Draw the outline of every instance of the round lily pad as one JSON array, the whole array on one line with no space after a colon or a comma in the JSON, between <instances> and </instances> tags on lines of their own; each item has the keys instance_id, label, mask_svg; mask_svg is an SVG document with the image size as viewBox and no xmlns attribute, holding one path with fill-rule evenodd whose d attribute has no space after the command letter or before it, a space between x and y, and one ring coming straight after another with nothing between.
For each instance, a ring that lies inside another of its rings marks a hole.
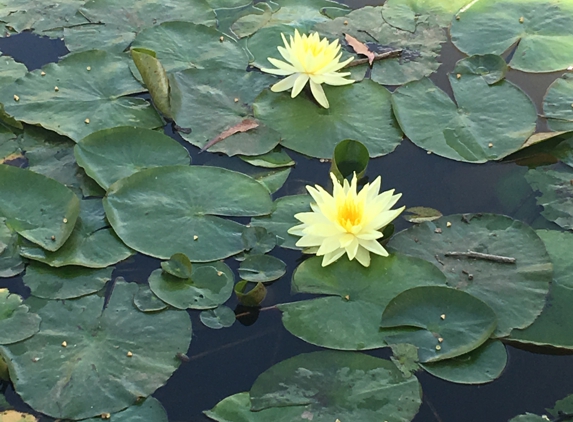
<instances>
[{"instance_id":1,"label":"round lily pad","mask_svg":"<svg viewBox=\"0 0 573 422\"><path fill-rule=\"evenodd\" d=\"M232 326L235 321L235 314L233 310L226 306L220 306L214 309L202 311L200 314L200 319L203 324L208 327L214 329L228 328L228 327Z\"/></svg>"},{"instance_id":2,"label":"round lily pad","mask_svg":"<svg viewBox=\"0 0 573 422\"><path fill-rule=\"evenodd\" d=\"M168 422L166 411L158 400L152 397L148 397L143 403L133 405L122 411L111 415L108 419L111 422L142 422L146 421L161 422ZM85 422L100 422L104 418L100 417L89 419Z\"/></svg>"},{"instance_id":3,"label":"round lily pad","mask_svg":"<svg viewBox=\"0 0 573 422\"><path fill-rule=\"evenodd\" d=\"M381 328L413 327L417 330L406 330L402 333L386 336L386 342L390 344L409 343L418 347L418 355L421 363L440 361L463 355L477 348L486 341L496 328L497 323L495 313L487 304L471 295L462 291L442 286L423 286L406 290L391 300L383 311Z\"/></svg>"},{"instance_id":4,"label":"round lily pad","mask_svg":"<svg viewBox=\"0 0 573 422\"><path fill-rule=\"evenodd\" d=\"M70 299L94 293L101 290L111 278L113 267L101 269L90 269L81 267L71 266L60 268L54 268L41 264L29 264L26 270L26 273L23 278L24 283L29 287L33 296L46 299Z\"/></svg>"},{"instance_id":5,"label":"round lily pad","mask_svg":"<svg viewBox=\"0 0 573 422\"><path fill-rule=\"evenodd\" d=\"M265 187L246 175L216 167L178 166L170 166L143 170L119 181L111 186L104 200L104 206L108 219L118 235L128 246L142 253L167 260L175 253L184 253L193 262L206 262L224 258L241 252L245 247L241 236L244 226L233 221L224 219L218 216L249 216L270 214L272 204L269 193Z\"/></svg>"},{"instance_id":6,"label":"round lily pad","mask_svg":"<svg viewBox=\"0 0 573 422\"><path fill-rule=\"evenodd\" d=\"M498 340L493 340L485 343L476 349L466 354L450 359L437 362L421 364L422 368L431 374L447 381L464 384L483 384L493 381L499 377L505 368L508 360L507 352L503 343Z\"/></svg>"},{"instance_id":7,"label":"round lily pad","mask_svg":"<svg viewBox=\"0 0 573 422\"><path fill-rule=\"evenodd\" d=\"M22 244L20 253L24 257L42 262L54 267L60 267L68 265L74 265L92 268L104 268L117 263L131 256L134 252L125 245L115 234L106 220L104 210L100 199L89 199L81 201L81 211L73 232L61 248L53 252L45 250L33 244ZM70 224L69 220L64 224Z\"/></svg>"},{"instance_id":8,"label":"round lily pad","mask_svg":"<svg viewBox=\"0 0 573 422\"><path fill-rule=\"evenodd\" d=\"M134 304L137 309L143 312L155 312L163 310L169 306L165 302L161 301L151 290L148 285L140 284L137 292L134 297Z\"/></svg>"},{"instance_id":9,"label":"round lily pad","mask_svg":"<svg viewBox=\"0 0 573 422\"><path fill-rule=\"evenodd\" d=\"M195 0L191 2L184 0L148 0L144 2L136 0L123 0L119 3L115 0L88 0L79 11L92 25L71 26L64 28L64 38L67 48L71 51L87 50L102 47L115 53L121 53L133 42L136 34L145 29L164 22L177 20L186 21L212 26L216 25L216 17L214 12L205 0Z\"/></svg>"},{"instance_id":10,"label":"round lily pad","mask_svg":"<svg viewBox=\"0 0 573 422\"><path fill-rule=\"evenodd\" d=\"M49 251L56 251L61 247L71 234L80 211L80 201L72 191L54 180L30 171L6 165L0 165L0 215L6 218L5 223L8 227L27 239L39 245Z\"/></svg>"},{"instance_id":11,"label":"round lily pad","mask_svg":"<svg viewBox=\"0 0 573 422\"><path fill-rule=\"evenodd\" d=\"M573 95L573 76L569 74L565 74L560 78L556 79L549 87L543 101L543 111L550 128L557 131L564 130L573 130L573 107L571 106Z\"/></svg>"},{"instance_id":12,"label":"round lily pad","mask_svg":"<svg viewBox=\"0 0 573 422\"><path fill-rule=\"evenodd\" d=\"M448 279L448 285L471 294L486 303L496 312L498 323L494 337L505 337L513 328L524 328L531 324L541 312L553 273L551 262L542 241L529 226L505 216L490 214L457 214L443 217L437 220L420 224L394 235L388 245L392 250L425 259L441 269Z\"/></svg>"},{"instance_id":13,"label":"round lily pad","mask_svg":"<svg viewBox=\"0 0 573 422\"><path fill-rule=\"evenodd\" d=\"M141 98L126 97L131 94L141 92L145 89L133 77L126 61L105 51L93 50L69 55L57 63L49 64L42 69L44 76L38 71L31 72L22 78L0 90L0 100L8 114L21 121L42 126L77 141L98 130L127 125L149 128L155 128L163 125L161 118L149 103ZM14 95L18 95L18 101L14 100Z\"/></svg>"},{"instance_id":14,"label":"round lily pad","mask_svg":"<svg viewBox=\"0 0 573 422\"><path fill-rule=\"evenodd\" d=\"M459 19L453 19L450 30L452 40L455 46L468 55L492 53L501 54L512 46L518 44L509 64L512 68L526 72L550 72L564 69L571 65L571 56L570 52L573 47L573 7L572 3L532 0L480 0L458 13Z\"/></svg>"},{"instance_id":15,"label":"round lily pad","mask_svg":"<svg viewBox=\"0 0 573 422\"><path fill-rule=\"evenodd\" d=\"M42 320L41 331L29 339L0 349L8 364L15 389L25 402L37 411L56 418L81 419L119 411L131 405L140 397L146 397L166 382L180 364L175 354L187 352L191 336L191 323L187 312L168 310L154 314L141 313L133 305L133 298L138 286L133 283L117 282L107 307L103 308L105 298L93 295L74 300L60 301L45 301L37 299L34 303Z\"/></svg>"},{"instance_id":16,"label":"round lily pad","mask_svg":"<svg viewBox=\"0 0 573 422\"><path fill-rule=\"evenodd\" d=\"M261 254L253 254L255 255L250 255L243 261L242 261L238 270L240 278L252 282L268 282L276 280L282 277L286 272L286 264L278 258L273 256Z\"/></svg>"},{"instance_id":17,"label":"round lily pad","mask_svg":"<svg viewBox=\"0 0 573 422\"><path fill-rule=\"evenodd\" d=\"M413 82L399 88L393 93L392 100L397 120L407 137L420 147L442 156L459 161L478 163L500 159L518 150L527 139L535 130L537 118L535 106L526 94L513 84L504 80L490 86L484 76L467 74L457 78L455 74L450 74L450 79L456 103L447 94L437 87L428 79Z\"/></svg>"},{"instance_id":18,"label":"round lily pad","mask_svg":"<svg viewBox=\"0 0 573 422\"><path fill-rule=\"evenodd\" d=\"M301 354L276 364L258 377L250 391L252 410L257 411L275 407L308 405L307 412L312 415L314 422L324 422L338 419L343 421L380 422L380 415L385 415L395 421L409 421L413 419L421 403L421 390L418 380L414 377L405 378L392 362L359 353L334 351L321 351L312 353Z\"/></svg>"},{"instance_id":19,"label":"round lily pad","mask_svg":"<svg viewBox=\"0 0 573 422\"><path fill-rule=\"evenodd\" d=\"M402 255L395 254L388 257L372 256L370 267L366 268L356 262L343 258L326 267L321 267L321 258L313 257L304 261L296 270L293 276L292 291L302 293L325 294L330 296L319 298L277 305L283 313L283 323L286 329L296 336L310 343L329 348L347 350L373 349L386 346L385 338L388 333L381 333L379 328L382 312L391 299L400 293L412 287L430 285L445 286L445 276L429 263Z\"/></svg>"},{"instance_id":20,"label":"round lily pad","mask_svg":"<svg viewBox=\"0 0 573 422\"><path fill-rule=\"evenodd\" d=\"M550 221L554 222L565 229L573 229L573 185L570 180L573 180L573 170L569 167L556 165L552 167L540 167L535 169L531 169L526 173L525 178L535 191L541 191L541 196L537 197L537 204L543 207L542 215Z\"/></svg>"},{"instance_id":21,"label":"round lily pad","mask_svg":"<svg viewBox=\"0 0 573 422\"><path fill-rule=\"evenodd\" d=\"M111 129L107 129L96 132L79 141L74 150L75 157L79 165L85 169L86 173L104 189L108 189L110 185L120 179L147 168L171 165L186 165L190 163L190 159L188 151L176 141L162 133L147 129L132 127L119 127Z\"/></svg>"},{"instance_id":22,"label":"round lily pad","mask_svg":"<svg viewBox=\"0 0 573 422\"><path fill-rule=\"evenodd\" d=\"M222 262L215 262L206 264L193 264L192 278L186 279L178 278L159 269L152 272L148 280L151 291L164 302L178 309L208 309L215 308L228 300L233 293L234 276L232 271L227 265Z\"/></svg>"},{"instance_id":23,"label":"round lily pad","mask_svg":"<svg viewBox=\"0 0 573 422\"><path fill-rule=\"evenodd\" d=\"M37 314L29 311L29 306L22 304L22 299L19 295L10 293L8 289L2 288L0 291L0 345L6 345L19 342L32 336L38 332L40 327L41 317Z\"/></svg>"},{"instance_id":24,"label":"round lily pad","mask_svg":"<svg viewBox=\"0 0 573 422\"><path fill-rule=\"evenodd\" d=\"M5 224L6 220L5 218L0 218L0 277L12 277L24 271L25 265L19 253L19 238L16 232L12 230Z\"/></svg>"},{"instance_id":25,"label":"round lily pad","mask_svg":"<svg viewBox=\"0 0 573 422\"><path fill-rule=\"evenodd\" d=\"M280 133L284 139L280 142L283 146L312 157L331 159L337 143L346 139L358 140L366 146L372 158L392 152L401 143L402 135L392 114L390 99L391 95L387 89L369 80L345 86L323 86L330 103L330 109L325 109L317 105L309 95L303 92L293 100L288 93L276 93L266 90L261 93L253 105L255 116L268 126Z\"/></svg>"}]
</instances>

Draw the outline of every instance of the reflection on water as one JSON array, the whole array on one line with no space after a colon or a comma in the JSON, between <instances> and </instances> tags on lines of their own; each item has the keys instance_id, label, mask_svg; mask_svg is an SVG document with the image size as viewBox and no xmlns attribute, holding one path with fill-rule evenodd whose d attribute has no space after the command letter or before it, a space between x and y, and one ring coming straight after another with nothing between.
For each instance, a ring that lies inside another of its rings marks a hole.
<instances>
[{"instance_id":1,"label":"reflection on water","mask_svg":"<svg viewBox=\"0 0 573 422\"><path fill-rule=\"evenodd\" d=\"M171 421L207 421L200 411L210 408L223 398L238 392L249 390L258 375L276 363L295 355L318 349L287 333L280 322L280 311L263 311L257 318L247 318L227 329L211 330L200 324L197 312L193 314L193 338L189 352L190 362L183 364L166 385L154 394L164 405ZM487 212L508 214L532 224L539 215L531 190L522 177L525 170L513 164L490 163L479 165L460 163L429 154L406 140L392 154L371 161L367 173L371 180L378 175L382 176L384 189L394 188L403 194L401 204L412 206L420 205L436 208L444 214L467 212ZM435 378L424 372L417 373L424 390L424 402L415 422L442 422L505 421L516 415L527 411L540 414L557 400L573 392L570 381L573 377L573 358L565 355L536 354L509 347L510 359L508 367L500 379L490 384L477 387L455 385ZM0 51L27 65L31 71L67 53L62 42L39 38L29 33L0 39ZM301 194L306 184L317 183L327 187L329 165L292 153L297 163L287 183L275 196ZM521 72L509 71L507 78L525 90L534 101L539 111L545 90L558 74L527 75ZM114 275L122 275L129 281L144 281L152 270L158 268L158 260L137 256L118 266ZM430 78L451 95L447 74L463 55L448 43L442 51L440 71ZM263 307L290 300L290 272L270 287ZM198 155L197 150L179 138L180 143L190 148L194 164L235 165L235 160L206 153ZM284 260L291 271L296 267L300 252L288 250L275 250L272 254ZM0 285L24 295L26 289L19 279L0 280ZM380 1L357 0L350 2L353 7L381 4ZM403 220L397 220L397 231L409 225ZM371 353L380 357L388 357L388 352L383 350ZM545 130L545 121L539 119L538 130ZM7 393L13 403L20 402L16 395ZM166 133L178 138L167 126ZM229 264L236 270L236 263L229 259ZM237 305L231 298L230 308Z\"/></svg>"}]
</instances>

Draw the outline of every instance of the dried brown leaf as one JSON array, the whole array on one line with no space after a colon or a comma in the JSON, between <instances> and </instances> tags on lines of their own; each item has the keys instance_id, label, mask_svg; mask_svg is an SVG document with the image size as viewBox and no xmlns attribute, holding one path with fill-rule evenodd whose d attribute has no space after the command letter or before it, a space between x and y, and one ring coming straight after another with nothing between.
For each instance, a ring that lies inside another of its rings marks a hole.
<instances>
[{"instance_id":1,"label":"dried brown leaf","mask_svg":"<svg viewBox=\"0 0 573 422\"><path fill-rule=\"evenodd\" d=\"M242 132L246 132L259 126L258 122L252 119L247 118L241 122L224 131L219 135L210 141L202 148L200 152L202 152L206 150L215 144L229 137L234 134Z\"/></svg>"},{"instance_id":2,"label":"dried brown leaf","mask_svg":"<svg viewBox=\"0 0 573 422\"><path fill-rule=\"evenodd\" d=\"M352 47L357 54L361 54L367 57L371 66L375 58L375 53L369 50L367 46L355 38L348 34L345 34L345 39L348 44Z\"/></svg>"}]
</instances>

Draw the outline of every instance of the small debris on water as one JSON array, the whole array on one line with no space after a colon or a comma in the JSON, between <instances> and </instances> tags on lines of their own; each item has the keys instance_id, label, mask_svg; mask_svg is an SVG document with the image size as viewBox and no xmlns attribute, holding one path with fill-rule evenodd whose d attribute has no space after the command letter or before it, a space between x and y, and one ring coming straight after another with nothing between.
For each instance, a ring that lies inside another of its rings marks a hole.
<instances>
[{"instance_id":1,"label":"small debris on water","mask_svg":"<svg viewBox=\"0 0 573 422\"><path fill-rule=\"evenodd\" d=\"M493 147L493 143L490 142L488 145L489 148L492 148Z\"/></svg>"},{"instance_id":2,"label":"small debris on water","mask_svg":"<svg viewBox=\"0 0 573 422\"><path fill-rule=\"evenodd\" d=\"M447 319L446 318L446 316L447 315L444 314L440 315L440 318L443 320Z\"/></svg>"},{"instance_id":3,"label":"small debris on water","mask_svg":"<svg viewBox=\"0 0 573 422\"><path fill-rule=\"evenodd\" d=\"M89 66L87 66L86 69L87 71L91 71L91 67Z\"/></svg>"},{"instance_id":4,"label":"small debris on water","mask_svg":"<svg viewBox=\"0 0 573 422\"><path fill-rule=\"evenodd\" d=\"M52 241L55 241L56 239L54 235L52 235L51 238Z\"/></svg>"},{"instance_id":5,"label":"small debris on water","mask_svg":"<svg viewBox=\"0 0 573 422\"><path fill-rule=\"evenodd\" d=\"M522 23L524 22L524 17L523 16L519 18L519 22Z\"/></svg>"},{"instance_id":6,"label":"small debris on water","mask_svg":"<svg viewBox=\"0 0 573 422\"><path fill-rule=\"evenodd\" d=\"M63 222L64 224L68 223L68 219L67 218L63 218Z\"/></svg>"},{"instance_id":7,"label":"small debris on water","mask_svg":"<svg viewBox=\"0 0 573 422\"><path fill-rule=\"evenodd\" d=\"M446 224L446 228L447 226L448 228L452 226L452 223L448 221Z\"/></svg>"},{"instance_id":8,"label":"small debris on water","mask_svg":"<svg viewBox=\"0 0 573 422\"><path fill-rule=\"evenodd\" d=\"M194 241L197 241L198 240L198 236L196 235L194 235L193 238Z\"/></svg>"},{"instance_id":9,"label":"small debris on water","mask_svg":"<svg viewBox=\"0 0 573 422\"><path fill-rule=\"evenodd\" d=\"M126 357L132 357L133 355L134 354L130 351L128 351L126 355L128 356Z\"/></svg>"},{"instance_id":10,"label":"small debris on water","mask_svg":"<svg viewBox=\"0 0 573 422\"><path fill-rule=\"evenodd\" d=\"M54 89L55 92L58 92L59 90L58 86L55 86Z\"/></svg>"},{"instance_id":11,"label":"small debris on water","mask_svg":"<svg viewBox=\"0 0 573 422\"><path fill-rule=\"evenodd\" d=\"M16 102L18 102L20 99L21 98L17 95L14 95L13 97Z\"/></svg>"},{"instance_id":12,"label":"small debris on water","mask_svg":"<svg viewBox=\"0 0 573 422\"><path fill-rule=\"evenodd\" d=\"M441 350L441 346L440 345L436 345L435 348L438 352L439 351Z\"/></svg>"},{"instance_id":13,"label":"small debris on water","mask_svg":"<svg viewBox=\"0 0 573 422\"><path fill-rule=\"evenodd\" d=\"M435 233L440 234L442 233L442 229L440 228L436 228L434 231Z\"/></svg>"},{"instance_id":14,"label":"small debris on water","mask_svg":"<svg viewBox=\"0 0 573 422\"><path fill-rule=\"evenodd\" d=\"M40 75L43 76L45 76L47 74L43 71L41 71Z\"/></svg>"},{"instance_id":15,"label":"small debris on water","mask_svg":"<svg viewBox=\"0 0 573 422\"><path fill-rule=\"evenodd\" d=\"M88 118L87 117L84 121L85 124L89 124L90 123L90 119Z\"/></svg>"},{"instance_id":16,"label":"small debris on water","mask_svg":"<svg viewBox=\"0 0 573 422\"><path fill-rule=\"evenodd\" d=\"M65 341L63 341L61 345L61 346L65 348L66 346L67 348L67 342Z\"/></svg>"},{"instance_id":17,"label":"small debris on water","mask_svg":"<svg viewBox=\"0 0 573 422\"><path fill-rule=\"evenodd\" d=\"M220 42L223 42L224 41L224 37L222 36L219 38Z\"/></svg>"},{"instance_id":18,"label":"small debris on water","mask_svg":"<svg viewBox=\"0 0 573 422\"><path fill-rule=\"evenodd\" d=\"M457 75L456 73L456 78L459 79L460 79L462 75L459 73Z\"/></svg>"}]
</instances>

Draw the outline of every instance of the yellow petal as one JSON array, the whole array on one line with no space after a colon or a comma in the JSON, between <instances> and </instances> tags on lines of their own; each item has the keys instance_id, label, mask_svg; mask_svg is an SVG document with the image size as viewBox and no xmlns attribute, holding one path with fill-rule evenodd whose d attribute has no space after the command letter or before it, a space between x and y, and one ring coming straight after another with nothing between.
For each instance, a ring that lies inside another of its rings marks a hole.
<instances>
[{"instance_id":1,"label":"yellow petal","mask_svg":"<svg viewBox=\"0 0 573 422\"><path fill-rule=\"evenodd\" d=\"M311 80L310 83L311 91L314 97L319 104L323 107L327 109L329 108L329 103L322 87L320 84L317 84Z\"/></svg>"},{"instance_id":2,"label":"yellow petal","mask_svg":"<svg viewBox=\"0 0 573 422\"><path fill-rule=\"evenodd\" d=\"M296 80L298 76L298 74L293 74L283 79L271 87L272 92L281 92L289 89L293 87Z\"/></svg>"},{"instance_id":3,"label":"yellow petal","mask_svg":"<svg viewBox=\"0 0 573 422\"><path fill-rule=\"evenodd\" d=\"M295 80L291 94L292 98L296 97L301 91L309 80L309 76L305 74L299 73L297 79Z\"/></svg>"}]
</instances>

